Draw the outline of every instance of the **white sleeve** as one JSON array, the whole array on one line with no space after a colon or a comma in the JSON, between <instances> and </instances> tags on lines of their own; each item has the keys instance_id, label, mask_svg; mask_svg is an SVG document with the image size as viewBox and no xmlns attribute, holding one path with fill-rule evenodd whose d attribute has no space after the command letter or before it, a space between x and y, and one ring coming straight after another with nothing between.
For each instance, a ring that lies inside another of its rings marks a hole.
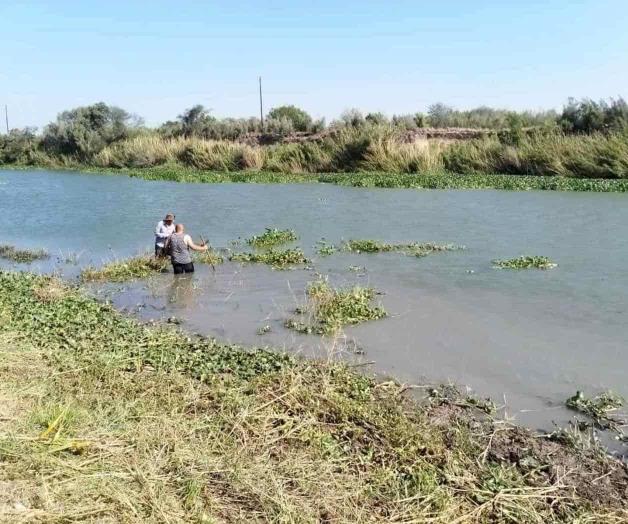
<instances>
[{"instance_id":1,"label":"white sleeve","mask_svg":"<svg viewBox=\"0 0 628 524\"><path fill-rule=\"evenodd\" d=\"M193 242L190 236L191 235L186 234L185 236L184 234L184 243L189 246Z\"/></svg>"}]
</instances>

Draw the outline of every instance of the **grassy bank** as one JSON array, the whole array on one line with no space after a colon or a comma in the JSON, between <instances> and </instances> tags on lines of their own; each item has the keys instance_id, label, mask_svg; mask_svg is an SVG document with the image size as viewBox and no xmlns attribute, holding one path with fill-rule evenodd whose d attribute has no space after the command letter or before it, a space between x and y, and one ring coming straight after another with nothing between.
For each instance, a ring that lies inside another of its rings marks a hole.
<instances>
[{"instance_id":1,"label":"grassy bank","mask_svg":"<svg viewBox=\"0 0 628 524\"><path fill-rule=\"evenodd\" d=\"M520 135L488 136L482 139L455 141L422 140L406 143L399 132L388 125L357 128L341 128L317 140L267 145L253 145L225 140L219 141L191 137L166 138L153 134L144 134L116 142L88 157L53 155L40 151L20 159L21 165L116 172L121 170L135 176L151 179L197 182L327 182L346 185L371 187L539 189L563 190L626 191L628 187L628 135L624 133L577 135L566 135L556 132L540 132Z\"/></svg>"},{"instance_id":2,"label":"grassy bank","mask_svg":"<svg viewBox=\"0 0 628 524\"><path fill-rule=\"evenodd\" d=\"M471 402L453 398L449 390L432 391L430 402L419 405L404 396L405 387L391 382L377 383L339 364L296 360L278 353L246 350L184 335L172 329L143 326L52 278L1 272L0 307L0 522L94 521L121 522L578 522L623 522L628 516L625 496L627 469L591 448L575 450L560 443L533 437L521 429L481 418Z\"/></svg>"}]
</instances>

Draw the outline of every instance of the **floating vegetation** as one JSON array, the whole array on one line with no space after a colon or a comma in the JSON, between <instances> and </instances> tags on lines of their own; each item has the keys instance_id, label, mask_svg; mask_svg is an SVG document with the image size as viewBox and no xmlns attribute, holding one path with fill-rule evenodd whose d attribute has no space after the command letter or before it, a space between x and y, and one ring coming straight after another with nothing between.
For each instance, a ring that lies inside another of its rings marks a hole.
<instances>
[{"instance_id":1,"label":"floating vegetation","mask_svg":"<svg viewBox=\"0 0 628 524\"><path fill-rule=\"evenodd\" d=\"M324 239L317 242L317 246L316 251L319 255L324 256L328 256L336 252L339 249L335 245L327 243Z\"/></svg>"},{"instance_id":2,"label":"floating vegetation","mask_svg":"<svg viewBox=\"0 0 628 524\"><path fill-rule=\"evenodd\" d=\"M258 329L256 333L259 335L263 335L269 333L271 330L271 326L269 325L265 325L258 328Z\"/></svg>"},{"instance_id":3,"label":"floating vegetation","mask_svg":"<svg viewBox=\"0 0 628 524\"><path fill-rule=\"evenodd\" d=\"M497 406L493 400L489 398L480 398L474 395L464 394L454 385L447 384L428 389L428 396L429 402L433 405L450 405L465 408L474 408L483 412L489 415L495 414L497 410Z\"/></svg>"},{"instance_id":4,"label":"floating vegetation","mask_svg":"<svg viewBox=\"0 0 628 524\"><path fill-rule=\"evenodd\" d=\"M194 258L199 262L213 266L221 264L225 261L223 257L217 250L210 248L206 251L194 253Z\"/></svg>"},{"instance_id":5,"label":"floating vegetation","mask_svg":"<svg viewBox=\"0 0 628 524\"><path fill-rule=\"evenodd\" d=\"M450 251L464 249L464 246L459 246L452 244L420 243L416 242L410 243L401 243L397 244L383 243L375 240L365 239L360 240L349 240L342 246L342 250L357 253L372 253L399 252L418 257L423 257L435 252Z\"/></svg>"},{"instance_id":6,"label":"floating vegetation","mask_svg":"<svg viewBox=\"0 0 628 524\"><path fill-rule=\"evenodd\" d=\"M297 309L295 313L305 316L304 320L292 318L285 321L285 327L304 333L329 334L337 331L343 326L383 318L388 314L382 307L372 305L371 302L375 295L375 290L371 288L365 288L358 286L348 289L333 289L327 281L322 279L308 284L307 292L308 300L307 304Z\"/></svg>"},{"instance_id":7,"label":"floating vegetation","mask_svg":"<svg viewBox=\"0 0 628 524\"><path fill-rule=\"evenodd\" d=\"M305 264L309 262L300 248L279 250L270 249L260 252L253 253L249 252L239 253L235 253L230 256L229 260L234 261L252 263L263 263L278 268L284 268L290 265Z\"/></svg>"},{"instance_id":8,"label":"floating vegetation","mask_svg":"<svg viewBox=\"0 0 628 524\"><path fill-rule=\"evenodd\" d=\"M30 263L36 260L46 259L50 257L47 251L43 249L19 249L12 245L3 244L5 245L0 245L0 258L8 259L20 263Z\"/></svg>"},{"instance_id":9,"label":"floating vegetation","mask_svg":"<svg viewBox=\"0 0 628 524\"><path fill-rule=\"evenodd\" d=\"M246 240L246 243L252 246L260 248L266 248L275 246L298 240L298 237L294 230L289 229L281 230L274 228L266 228L264 233L260 235L256 235Z\"/></svg>"},{"instance_id":10,"label":"floating vegetation","mask_svg":"<svg viewBox=\"0 0 628 524\"><path fill-rule=\"evenodd\" d=\"M565 403L568 408L578 411L588 416L594 420L597 427L604 429L611 429L618 432L622 441L625 437L620 427L627 422L621 417L613 416L612 413L615 412L624 405L624 398L610 391L604 392L592 398L586 397L581 391L577 391L575 395L567 399Z\"/></svg>"},{"instance_id":11,"label":"floating vegetation","mask_svg":"<svg viewBox=\"0 0 628 524\"><path fill-rule=\"evenodd\" d=\"M557 267L558 264L552 262L549 258L542 256L519 256L521 257L511 259L497 260L493 260L493 267L497 268L512 269L527 269L531 268L542 269L549 269Z\"/></svg>"},{"instance_id":12,"label":"floating vegetation","mask_svg":"<svg viewBox=\"0 0 628 524\"><path fill-rule=\"evenodd\" d=\"M100 268L89 267L85 268L81 271L81 279L86 282L97 281L124 282L128 280L145 278L154 274L167 271L168 265L168 258L155 258L148 255L144 255L128 259L114 261L104 265Z\"/></svg>"}]
</instances>

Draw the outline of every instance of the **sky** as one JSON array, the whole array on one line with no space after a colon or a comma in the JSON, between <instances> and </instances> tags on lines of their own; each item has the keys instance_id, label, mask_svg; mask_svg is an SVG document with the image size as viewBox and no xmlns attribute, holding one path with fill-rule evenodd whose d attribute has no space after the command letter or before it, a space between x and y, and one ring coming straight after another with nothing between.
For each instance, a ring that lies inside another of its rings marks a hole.
<instances>
[{"instance_id":1,"label":"sky","mask_svg":"<svg viewBox=\"0 0 628 524\"><path fill-rule=\"evenodd\" d=\"M175 117L193 104L204 104L216 117L259 115L258 76L263 78L265 111L277 105L293 104L329 121L348 108L396 114L422 112L437 101L462 109L485 105L510 109L560 109L569 97L628 97L628 9L624 0L311 0L227 1L165 0L0 0L0 105L8 104L10 127L45 126L62 110L99 101L117 105L144 118L152 126Z\"/></svg>"}]
</instances>

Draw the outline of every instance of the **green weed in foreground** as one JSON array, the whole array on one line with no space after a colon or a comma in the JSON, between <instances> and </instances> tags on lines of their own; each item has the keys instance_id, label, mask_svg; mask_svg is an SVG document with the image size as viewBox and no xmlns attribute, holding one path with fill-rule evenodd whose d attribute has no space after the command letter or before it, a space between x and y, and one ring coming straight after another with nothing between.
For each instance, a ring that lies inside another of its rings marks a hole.
<instances>
[{"instance_id":1,"label":"green weed in foreground","mask_svg":"<svg viewBox=\"0 0 628 524\"><path fill-rule=\"evenodd\" d=\"M548 258L543 256L522 256L513 259L495 260L493 262L493 267L497 268L514 269L527 269L531 268L542 269L551 269L557 267L557 264L553 262Z\"/></svg>"},{"instance_id":2,"label":"green weed in foreground","mask_svg":"<svg viewBox=\"0 0 628 524\"><path fill-rule=\"evenodd\" d=\"M309 284L306 292L308 301L306 305L297 310L302 316L303 320L294 318L286 320L285 326L303 333L329 334L337 331L343 326L383 318L388 314L382 307L372 305L371 302L375 295L375 290L371 288L365 288L358 286L348 289L333 289L326 280L319 280Z\"/></svg>"},{"instance_id":3,"label":"green weed in foreground","mask_svg":"<svg viewBox=\"0 0 628 524\"><path fill-rule=\"evenodd\" d=\"M263 263L278 268L282 269L288 266L293 265L305 264L309 262L305 256L301 249L295 248L296 249L277 250L271 249L261 252L252 253L248 252L232 254L229 258L232 261L251 263Z\"/></svg>"},{"instance_id":4,"label":"green weed in foreground","mask_svg":"<svg viewBox=\"0 0 628 524\"><path fill-rule=\"evenodd\" d=\"M33 250L29 249L19 249L14 246L5 244L0 246L0 258L5 258L20 263L30 263L36 260L49 258L49 254L44 249L37 249Z\"/></svg>"},{"instance_id":5,"label":"green weed in foreground","mask_svg":"<svg viewBox=\"0 0 628 524\"><path fill-rule=\"evenodd\" d=\"M155 258L148 255L144 255L128 259L113 261L99 268L90 267L84 268L81 272L81 279L85 282L100 281L121 282L129 280L146 278L154 274L167 271L170 261L166 258Z\"/></svg>"},{"instance_id":6,"label":"green weed in foreground","mask_svg":"<svg viewBox=\"0 0 628 524\"><path fill-rule=\"evenodd\" d=\"M267 522L430 522L437 524L484 522L534 523L601 522L612 524L626 523L625 470L617 460L550 442L509 424L495 423L477 413L471 402L462 407L445 403L419 405L403 394L407 388L392 381L381 383L353 372L346 365L293 359L281 354L241 348L191 336L173 328L142 325L57 280L21 273L0 272L0 389L3 416L0 423L0 521L41 521L182 522Z\"/></svg>"},{"instance_id":7,"label":"green weed in foreground","mask_svg":"<svg viewBox=\"0 0 628 524\"><path fill-rule=\"evenodd\" d=\"M287 243L298 239L298 237L294 230L289 229L281 230L274 228L266 228L264 233L260 235L255 235L245 241L246 243L255 247L265 247L263 248L271 247Z\"/></svg>"}]
</instances>

